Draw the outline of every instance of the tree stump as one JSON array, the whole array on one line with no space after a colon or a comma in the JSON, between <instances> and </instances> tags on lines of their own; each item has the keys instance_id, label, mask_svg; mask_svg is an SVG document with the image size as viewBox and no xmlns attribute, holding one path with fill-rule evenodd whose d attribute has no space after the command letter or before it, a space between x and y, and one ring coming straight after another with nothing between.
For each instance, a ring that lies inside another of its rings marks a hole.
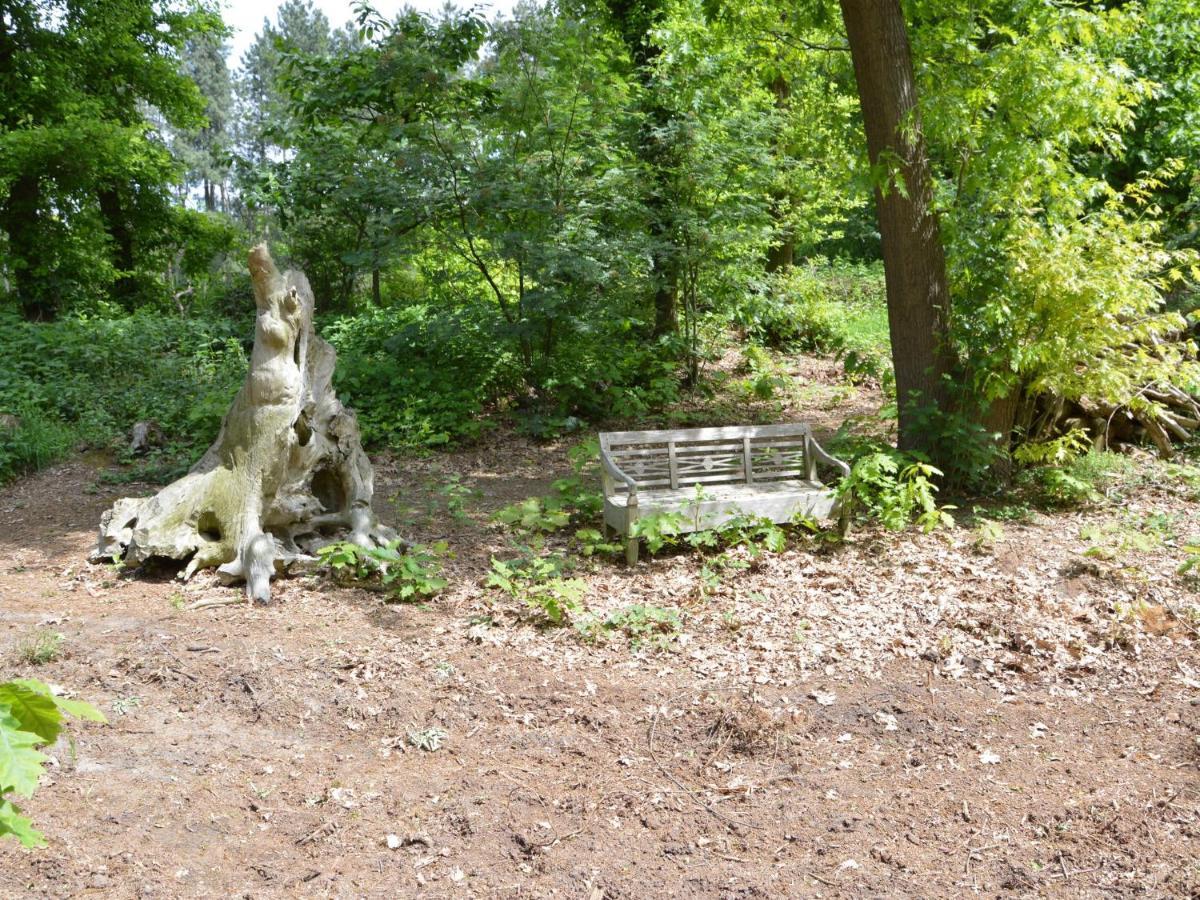
<instances>
[{"instance_id":1,"label":"tree stump","mask_svg":"<svg viewBox=\"0 0 1200 900\"><path fill-rule=\"evenodd\" d=\"M181 575L185 580L201 569L214 567L230 583L245 579L248 598L261 602L269 600L270 578L300 561L311 562L316 548L343 538L368 548L395 539L394 532L377 522L372 511L373 471L361 444L356 416L337 399L332 384L336 351L313 331L314 299L307 279L301 271L278 272L266 245L258 245L249 253L249 267L257 309L255 337L249 372L224 419L216 441L186 475L149 498L123 498L102 516L94 559L121 559L134 564L156 557L188 562Z\"/></svg>"}]
</instances>

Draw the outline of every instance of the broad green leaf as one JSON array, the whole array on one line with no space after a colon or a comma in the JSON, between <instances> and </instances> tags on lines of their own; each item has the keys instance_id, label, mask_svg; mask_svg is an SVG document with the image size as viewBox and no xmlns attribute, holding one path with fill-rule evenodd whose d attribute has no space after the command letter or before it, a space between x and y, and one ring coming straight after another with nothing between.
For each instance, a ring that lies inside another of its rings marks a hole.
<instances>
[{"instance_id":1,"label":"broad green leaf","mask_svg":"<svg viewBox=\"0 0 1200 900\"><path fill-rule=\"evenodd\" d=\"M21 682L13 681L0 684L0 708L6 708L15 721L18 730L31 733L40 738L42 743L53 743L62 729L62 716L46 687L45 692L29 685L45 686L37 682L25 681Z\"/></svg>"},{"instance_id":2,"label":"broad green leaf","mask_svg":"<svg viewBox=\"0 0 1200 900\"><path fill-rule=\"evenodd\" d=\"M36 788L46 757L35 749L43 740L39 735L22 729L21 722L8 712L8 708L0 705L0 790L6 791L10 790L23 796L30 796Z\"/></svg>"},{"instance_id":3,"label":"broad green leaf","mask_svg":"<svg viewBox=\"0 0 1200 900\"><path fill-rule=\"evenodd\" d=\"M46 846L46 842L43 834L32 827L31 821L26 817L20 814L20 809L7 800L0 800L0 838L6 835L13 835L24 847L33 848Z\"/></svg>"},{"instance_id":4,"label":"broad green leaf","mask_svg":"<svg viewBox=\"0 0 1200 900\"><path fill-rule=\"evenodd\" d=\"M26 687L39 693L50 699L60 710L68 714L82 719L106 723L107 720L101 711L87 702L65 698L55 695L47 684L31 679L15 679L12 683Z\"/></svg>"}]
</instances>

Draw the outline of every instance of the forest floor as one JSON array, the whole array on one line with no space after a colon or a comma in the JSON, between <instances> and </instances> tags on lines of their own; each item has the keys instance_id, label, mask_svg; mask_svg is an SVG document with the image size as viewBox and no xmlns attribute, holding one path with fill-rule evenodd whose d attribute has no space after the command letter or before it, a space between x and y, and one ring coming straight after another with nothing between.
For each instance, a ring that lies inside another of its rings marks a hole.
<instances>
[{"instance_id":1,"label":"forest floor","mask_svg":"<svg viewBox=\"0 0 1200 900\"><path fill-rule=\"evenodd\" d=\"M379 513L417 541L449 541L448 591L428 604L383 605L378 594L313 575L276 581L272 605L184 610L186 603L231 592L205 575L181 585L171 571L130 573L85 561L101 513L120 495L152 492L153 485L105 485L103 458L80 457L0 490L0 673L41 678L105 709L109 725L73 723L42 788L25 807L51 844L35 852L0 843L0 896L223 897L727 897L1196 896L1200 891L1200 593L1178 572L1182 543L1200 528L1198 490L1147 459L1117 493L1081 511L1025 514L985 538L966 526L930 535L859 529L842 545L800 540L705 583L698 553L667 553L628 569L619 561L585 561L586 605L600 616L638 603L681 610L682 633L661 647L619 635L588 644L571 628L538 628L521 606L483 584L493 555L511 554L512 535L488 521L498 507L545 491L569 469L564 445L537 445L506 432L462 452L376 460ZM810 364L806 408L787 411L829 430L854 406L870 410L871 397L848 394ZM34 666L23 649L42 630L64 635L54 659ZM447 483L478 492L448 511ZM436 751L412 746L434 728L445 735Z\"/></svg>"}]
</instances>

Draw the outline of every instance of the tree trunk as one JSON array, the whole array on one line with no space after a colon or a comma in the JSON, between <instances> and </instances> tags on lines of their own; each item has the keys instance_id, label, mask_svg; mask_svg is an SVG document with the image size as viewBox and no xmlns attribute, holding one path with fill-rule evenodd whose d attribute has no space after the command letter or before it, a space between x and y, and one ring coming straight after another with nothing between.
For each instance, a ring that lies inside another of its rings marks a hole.
<instances>
[{"instance_id":1,"label":"tree trunk","mask_svg":"<svg viewBox=\"0 0 1200 900\"><path fill-rule=\"evenodd\" d=\"M129 299L135 291L136 281L133 276L135 265L134 235L126 216L123 202L118 188L110 185L100 190L97 197L105 227L113 244L113 264L117 271L117 277L112 290L117 298Z\"/></svg>"},{"instance_id":2,"label":"tree trunk","mask_svg":"<svg viewBox=\"0 0 1200 900\"><path fill-rule=\"evenodd\" d=\"M372 512L373 472L361 445L355 415L338 401L331 384L336 358L333 348L313 332L314 300L307 280L301 272L278 273L265 244L252 249L249 262L257 309L256 332L249 373L224 420L216 441L188 474L150 498L120 499L101 519L99 540L93 559L121 558L137 564L155 556L189 562L182 577L212 566L230 580L246 579L248 597L265 602L269 597L269 577L295 562L312 560L311 553L341 532L366 548L395 538L391 530L378 524Z\"/></svg>"},{"instance_id":3,"label":"tree trunk","mask_svg":"<svg viewBox=\"0 0 1200 900\"><path fill-rule=\"evenodd\" d=\"M910 46L899 0L840 0L854 66L871 165L888 173L876 190L877 214L882 238L889 324L899 406L900 443L901 449L929 449L928 436L919 432L921 407L947 408L947 376L952 362L949 344L949 297L944 254L933 199L932 179L920 122Z\"/></svg>"},{"instance_id":4,"label":"tree trunk","mask_svg":"<svg viewBox=\"0 0 1200 900\"><path fill-rule=\"evenodd\" d=\"M382 306L381 285L381 275L380 270L377 266L372 268L371 277L371 286L373 303L377 308Z\"/></svg>"},{"instance_id":5,"label":"tree trunk","mask_svg":"<svg viewBox=\"0 0 1200 900\"><path fill-rule=\"evenodd\" d=\"M775 223L777 243L773 243L768 249L765 268L768 273L785 272L791 269L794 263L795 249L795 236L792 227L784 221L790 211L794 200L785 189L777 187L772 190L771 205L771 213ZM778 74L772 82L770 87L775 98L775 105L777 110L786 110L790 108L790 84L783 74ZM775 149L777 171L787 171L789 154L782 140Z\"/></svg>"},{"instance_id":6,"label":"tree trunk","mask_svg":"<svg viewBox=\"0 0 1200 900\"><path fill-rule=\"evenodd\" d=\"M13 287L20 304L22 315L29 321L39 321L54 318L55 307L42 282L35 274L35 262L48 251L39 245L41 188L37 174L23 173L13 180L6 197L0 208L0 228L7 234Z\"/></svg>"},{"instance_id":7,"label":"tree trunk","mask_svg":"<svg viewBox=\"0 0 1200 900\"><path fill-rule=\"evenodd\" d=\"M650 219L649 225L653 312L654 316L653 337L660 337L678 332L679 264L671 220L673 216L671 173L673 148L668 137L671 114L658 97L654 68L662 51L653 38L653 31L664 14L666 4L660 0L606 0L606 6L628 50L642 90L639 102L641 118L635 153L648 171L642 198Z\"/></svg>"}]
</instances>

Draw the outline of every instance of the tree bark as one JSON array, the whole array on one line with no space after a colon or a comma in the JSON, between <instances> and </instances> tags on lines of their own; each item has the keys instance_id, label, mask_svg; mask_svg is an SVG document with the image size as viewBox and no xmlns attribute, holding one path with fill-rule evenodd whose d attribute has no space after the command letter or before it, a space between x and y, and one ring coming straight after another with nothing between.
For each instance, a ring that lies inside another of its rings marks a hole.
<instances>
[{"instance_id":1,"label":"tree bark","mask_svg":"<svg viewBox=\"0 0 1200 900\"><path fill-rule=\"evenodd\" d=\"M673 216L671 174L673 148L668 137L671 113L657 97L654 67L662 51L652 38L652 31L664 14L665 4L659 0L606 0L607 8L630 54L642 91L640 102L642 118L635 150L649 173L643 200L650 218L649 226L653 312L654 316L653 337L660 337L678 332L679 264L671 220Z\"/></svg>"},{"instance_id":2,"label":"tree bark","mask_svg":"<svg viewBox=\"0 0 1200 900\"><path fill-rule=\"evenodd\" d=\"M117 186L109 185L98 191L97 198L105 227L113 244L113 262L117 272L117 277L112 291L117 298L129 299L136 290L136 280L133 275L135 267L135 253L133 229L127 219L124 204Z\"/></svg>"},{"instance_id":3,"label":"tree bark","mask_svg":"<svg viewBox=\"0 0 1200 900\"><path fill-rule=\"evenodd\" d=\"M392 540L395 534L377 522L372 512L373 472L360 442L355 414L340 404L331 386L336 359L334 349L312 331L313 294L302 272L278 272L264 244L250 251L250 268L257 309L255 340L248 376L225 417L216 441L189 473L152 497L120 499L102 518L95 559L122 558L135 564L157 556L188 562L183 578L202 568L216 567L227 580L246 580L248 597L263 602L269 598L269 578L294 563L312 561L311 552L343 535L366 548Z\"/></svg>"},{"instance_id":4,"label":"tree bark","mask_svg":"<svg viewBox=\"0 0 1200 900\"><path fill-rule=\"evenodd\" d=\"M776 225L778 243L773 243L768 249L765 268L768 273L785 272L791 269L794 264L795 248L795 234L790 225L781 224L790 211L794 198L784 189L776 188L772 190L771 205L771 213ZM782 111L790 108L790 83L782 73L775 76L770 86L775 98L775 108ZM776 158L777 171L786 171L789 164L789 152L781 140L776 148Z\"/></svg>"},{"instance_id":5,"label":"tree bark","mask_svg":"<svg viewBox=\"0 0 1200 900\"><path fill-rule=\"evenodd\" d=\"M851 51L872 168L888 173L876 186L877 214L882 238L891 343L899 408L900 448L930 450L928 435L920 433L920 409L931 406L946 411L948 396L947 375L953 366L949 338L950 302L943 245L933 201L933 183L920 122L910 45L899 0L840 0Z\"/></svg>"},{"instance_id":6,"label":"tree bark","mask_svg":"<svg viewBox=\"0 0 1200 900\"><path fill-rule=\"evenodd\" d=\"M23 315L29 321L39 321L54 318L55 307L44 286L34 272L34 264L45 252L45 248L39 247L41 188L37 174L21 173L11 184L6 198L0 208L0 228L7 234L13 286Z\"/></svg>"}]
</instances>

